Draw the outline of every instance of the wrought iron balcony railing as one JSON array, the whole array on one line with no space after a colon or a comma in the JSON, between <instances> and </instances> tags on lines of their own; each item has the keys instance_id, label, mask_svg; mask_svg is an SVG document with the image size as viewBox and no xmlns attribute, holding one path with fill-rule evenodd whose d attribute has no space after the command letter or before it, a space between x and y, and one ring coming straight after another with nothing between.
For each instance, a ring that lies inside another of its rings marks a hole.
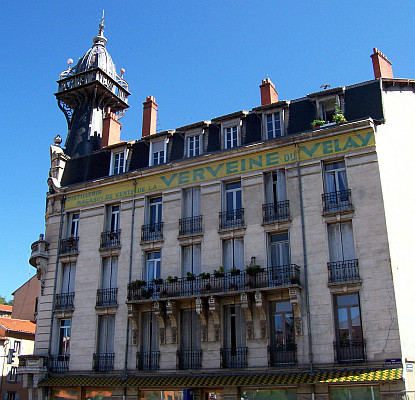
<instances>
[{"instance_id":1,"label":"wrought iron balcony railing","mask_svg":"<svg viewBox=\"0 0 415 400\"><path fill-rule=\"evenodd\" d=\"M93 370L97 372L109 372L113 370L114 368L114 353L94 353L93 356Z\"/></svg>"},{"instance_id":2,"label":"wrought iron balcony railing","mask_svg":"<svg viewBox=\"0 0 415 400\"><path fill-rule=\"evenodd\" d=\"M73 310L74 308L74 292L68 292L70 293L66 293L56 294L55 301L54 309L57 311L64 310Z\"/></svg>"},{"instance_id":3,"label":"wrought iron balcony railing","mask_svg":"<svg viewBox=\"0 0 415 400\"><path fill-rule=\"evenodd\" d=\"M102 232L101 235L100 247L103 249L108 248L113 248L120 247L121 245L120 240L121 234L121 230L117 230L115 231L110 231Z\"/></svg>"},{"instance_id":4,"label":"wrought iron balcony railing","mask_svg":"<svg viewBox=\"0 0 415 400\"><path fill-rule=\"evenodd\" d=\"M159 368L159 361L160 351L153 351L149 352L137 352L136 355L136 370L151 371L158 370Z\"/></svg>"},{"instance_id":5,"label":"wrought iron balcony railing","mask_svg":"<svg viewBox=\"0 0 415 400\"><path fill-rule=\"evenodd\" d=\"M221 348L220 352L221 354L221 368L247 368L247 347L236 347L234 348Z\"/></svg>"},{"instance_id":6,"label":"wrought iron balcony railing","mask_svg":"<svg viewBox=\"0 0 415 400\"><path fill-rule=\"evenodd\" d=\"M182 370L197 369L201 369L202 350L178 350L177 353L177 369Z\"/></svg>"},{"instance_id":7,"label":"wrought iron balcony railing","mask_svg":"<svg viewBox=\"0 0 415 400\"><path fill-rule=\"evenodd\" d=\"M332 262L328 262L328 283L336 283L354 281L359 281L360 279L358 264L358 259L349 260Z\"/></svg>"},{"instance_id":8,"label":"wrought iron balcony railing","mask_svg":"<svg viewBox=\"0 0 415 400\"><path fill-rule=\"evenodd\" d=\"M150 299L191 297L219 293L228 293L238 291L244 291L254 289L296 285L300 285L300 266L293 264L288 265L232 272L227 272L215 274L205 274L205 276L167 279L160 279L153 282L138 281L128 285L128 301L141 301Z\"/></svg>"},{"instance_id":9,"label":"wrought iron balcony railing","mask_svg":"<svg viewBox=\"0 0 415 400\"><path fill-rule=\"evenodd\" d=\"M274 366L295 365L297 362L297 351L295 343L291 343L287 344L273 345L268 347L269 355L269 360L270 366L276 367Z\"/></svg>"},{"instance_id":10,"label":"wrought iron balcony railing","mask_svg":"<svg viewBox=\"0 0 415 400\"><path fill-rule=\"evenodd\" d=\"M200 215L198 216L191 217L187 218L184 218L179 220L179 235L190 235L195 234L202 233L202 216Z\"/></svg>"},{"instance_id":11,"label":"wrought iron balcony railing","mask_svg":"<svg viewBox=\"0 0 415 400\"><path fill-rule=\"evenodd\" d=\"M117 306L117 298L118 288L109 288L107 289L98 289L97 292L96 306L109 307L113 306Z\"/></svg>"},{"instance_id":12,"label":"wrought iron balcony railing","mask_svg":"<svg viewBox=\"0 0 415 400\"><path fill-rule=\"evenodd\" d=\"M365 344L364 340L351 340L348 339L344 340L339 340L334 342L334 345L337 363L354 363L365 362L366 359L365 354Z\"/></svg>"},{"instance_id":13,"label":"wrought iron balcony railing","mask_svg":"<svg viewBox=\"0 0 415 400\"><path fill-rule=\"evenodd\" d=\"M240 209L236 209L222 212L219 213L219 229L229 229L240 228L245 226L244 217L244 210L245 209L241 208Z\"/></svg>"},{"instance_id":14,"label":"wrought iron balcony railing","mask_svg":"<svg viewBox=\"0 0 415 400\"><path fill-rule=\"evenodd\" d=\"M323 208L323 213L328 213L346 211L352 210L353 206L351 198L351 190L349 189L340 191L330 192L322 194Z\"/></svg>"},{"instance_id":15,"label":"wrought iron balcony railing","mask_svg":"<svg viewBox=\"0 0 415 400\"><path fill-rule=\"evenodd\" d=\"M79 237L68 237L70 238L62 239L60 240L59 251L60 255L61 254L75 253L78 252L78 247Z\"/></svg>"},{"instance_id":16,"label":"wrought iron balcony railing","mask_svg":"<svg viewBox=\"0 0 415 400\"><path fill-rule=\"evenodd\" d=\"M68 371L69 369L69 364L70 356L71 355L67 354L66 355L62 355L50 356L49 359L49 367L50 371L57 373L64 373Z\"/></svg>"},{"instance_id":17,"label":"wrought iron balcony railing","mask_svg":"<svg viewBox=\"0 0 415 400\"><path fill-rule=\"evenodd\" d=\"M289 200L279 201L281 202L273 203L263 204L262 208L263 214L263 224L265 224L283 221L289 220L290 218Z\"/></svg>"},{"instance_id":18,"label":"wrought iron balcony railing","mask_svg":"<svg viewBox=\"0 0 415 400\"><path fill-rule=\"evenodd\" d=\"M141 241L154 241L163 239L163 223L161 222L159 223L143 225L142 230Z\"/></svg>"}]
</instances>

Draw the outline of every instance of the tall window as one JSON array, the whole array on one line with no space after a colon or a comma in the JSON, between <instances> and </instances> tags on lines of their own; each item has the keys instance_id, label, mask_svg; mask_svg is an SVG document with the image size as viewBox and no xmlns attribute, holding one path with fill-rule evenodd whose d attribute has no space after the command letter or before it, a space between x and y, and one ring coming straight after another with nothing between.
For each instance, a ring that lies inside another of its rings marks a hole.
<instances>
[{"instance_id":1,"label":"tall window","mask_svg":"<svg viewBox=\"0 0 415 400\"><path fill-rule=\"evenodd\" d=\"M293 312L292 307L290 302L276 302L271 304L271 328L272 332L271 339L271 343L275 349L280 350L294 350L295 336L294 329Z\"/></svg>"},{"instance_id":2,"label":"tall window","mask_svg":"<svg viewBox=\"0 0 415 400\"><path fill-rule=\"evenodd\" d=\"M336 320L336 325L337 331L336 333L338 341L347 343L352 342L361 342L363 338L361 323L359 299L359 295L355 292L354 294L340 295L335 296Z\"/></svg>"},{"instance_id":3,"label":"tall window","mask_svg":"<svg viewBox=\"0 0 415 400\"><path fill-rule=\"evenodd\" d=\"M165 142L163 141L158 141L156 142L151 142L151 154L150 165L157 165L161 164L165 162Z\"/></svg>"},{"instance_id":4,"label":"tall window","mask_svg":"<svg viewBox=\"0 0 415 400\"><path fill-rule=\"evenodd\" d=\"M145 270L146 281L149 282L153 279L159 279L161 275L161 254L160 250L155 252L150 252L146 254L146 272Z\"/></svg>"},{"instance_id":5,"label":"tall window","mask_svg":"<svg viewBox=\"0 0 415 400\"><path fill-rule=\"evenodd\" d=\"M344 162L340 161L324 165L324 177L325 193L331 193L335 192L344 191L348 189L345 166Z\"/></svg>"},{"instance_id":6,"label":"tall window","mask_svg":"<svg viewBox=\"0 0 415 400\"><path fill-rule=\"evenodd\" d=\"M62 264L62 277L61 294L67 294L72 293L74 292L75 280L76 264L74 263L64 263L66 264Z\"/></svg>"},{"instance_id":7,"label":"tall window","mask_svg":"<svg viewBox=\"0 0 415 400\"><path fill-rule=\"evenodd\" d=\"M247 366L246 330L245 323L245 318L240 305L231 305L224 308L224 349L222 349L222 367L227 368L243 368Z\"/></svg>"},{"instance_id":8,"label":"tall window","mask_svg":"<svg viewBox=\"0 0 415 400\"><path fill-rule=\"evenodd\" d=\"M156 197L158 198L153 198L149 199L148 208L149 206L148 219L148 224L152 226L156 226L158 224L162 222L162 198L160 197Z\"/></svg>"},{"instance_id":9,"label":"tall window","mask_svg":"<svg viewBox=\"0 0 415 400\"><path fill-rule=\"evenodd\" d=\"M223 265L225 270L229 271L233 268L237 268L242 269L244 266L244 242L243 238L232 238L234 239L223 240L222 245L223 243Z\"/></svg>"},{"instance_id":10,"label":"tall window","mask_svg":"<svg viewBox=\"0 0 415 400\"><path fill-rule=\"evenodd\" d=\"M269 203L276 204L279 202L285 201L287 198L286 188L285 169L280 169L270 173L265 173L265 180L266 202Z\"/></svg>"},{"instance_id":11,"label":"tall window","mask_svg":"<svg viewBox=\"0 0 415 400\"><path fill-rule=\"evenodd\" d=\"M226 184L225 189L225 210L228 212L243 208L242 207L242 199L241 182L239 181L240 182L235 182Z\"/></svg>"},{"instance_id":12,"label":"tall window","mask_svg":"<svg viewBox=\"0 0 415 400\"><path fill-rule=\"evenodd\" d=\"M196 369L201 368L201 337L200 320L195 310L193 309L186 310L182 310L181 315L181 345L179 353L179 369Z\"/></svg>"},{"instance_id":13,"label":"tall window","mask_svg":"<svg viewBox=\"0 0 415 400\"><path fill-rule=\"evenodd\" d=\"M125 155L124 151L120 152L113 153L112 164L112 175L115 175L120 174L124 172L125 162Z\"/></svg>"},{"instance_id":14,"label":"tall window","mask_svg":"<svg viewBox=\"0 0 415 400\"><path fill-rule=\"evenodd\" d=\"M138 369L145 370L157 370L159 367L159 339L158 322L156 316L154 312L146 312L142 314L142 331L141 354L138 355L137 363Z\"/></svg>"},{"instance_id":15,"label":"tall window","mask_svg":"<svg viewBox=\"0 0 415 400\"><path fill-rule=\"evenodd\" d=\"M115 320L115 316L113 315L98 316L98 354L109 354L114 353L114 342Z\"/></svg>"},{"instance_id":16,"label":"tall window","mask_svg":"<svg viewBox=\"0 0 415 400\"><path fill-rule=\"evenodd\" d=\"M189 273L197 275L200 273L201 259L201 245L191 245L189 246L182 246L182 272L184 277Z\"/></svg>"},{"instance_id":17,"label":"tall window","mask_svg":"<svg viewBox=\"0 0 415 400\"><path fill-rule=\"evenodd\" d=\"M66 356L70 355L70 348L71 326L71 319L63 319L59 320L59 335L58 346L57 353L58 351L58 356Z\"/></svg>"},{"instance_id":18,"label":"tall window","mask_svg":"<svg viewBox=\"0 0 415 400\"><path fill-rule=\"evenodd\" d=\"M200 187L195 187L191 188L185 189L183 191L182 214L183 218L187 218L199 216L201 214L200 199Z\"/></svg>"},{"instance_id":19,"label":"tall window","mask_svg":"<svg viewBox=\"0 0 415 400\"><path fill-rule=\"evenodd\" d=\"M242 200L241 181L226 184L223 198L223 202L222 209L224 210L220 215L220 229L224 229L235 228L244 226L244 211L242 208Z\"/></svg>"},{"instance_id":20,"label":"tall window","mask_svg":"<svg viewBox=\"0 0 415 400\"><path fill-rule=\"evenodd\" d=\"M224 133L224 139L225 149L229 149L238 146L238 126L236 125L234 126L226 127L223 129Z\"/></svg>"},{"instance_id":21,"label":"tall window","mask_svg":"<svg viewBox=\"0 0 415 400\"><path fill-rule=\"evenodd\" d=\"M265 119L266 117L266 139L270 139L282 136L281 118L281 114L280 112L276 112L271 114L266 114Z\"/></svg>"},{"instance_id":22,"label":"tall window","mask_svg":"<svg viewBox=\"0 0 415 400\"><path fill-rule=\"evenodd\" d=\"M112 289L117 288L117 279L118 261L118 257L114 256L115 257L107 257L102 259L102 289Z\"/></svg>"},{"instance_id":23,"label":"tall window","mask_svg":"<svg viewBox=\"0 0 415 400\"><path fill-rule=\"evenodd\" d=\"M352 222L344 222L342 223L332 224L328 225L329 250L331 262L344 261L351 260L355 259L354 238L353 240Z\"/></svg>"},{"instance_id":24,"label":"tall window","mask_svg":"<svg viewBox=\"0 0 415 400\"><path fill-rule=\"evenodd\" d=\"M186 137L186 151L187 157L191 157L196 156L202 154L202 135L200 134L194 134Z\"/></svg>"},{"instance_id":25,"label":"tall window","mask_svg":"<svg viewBox=\"0 0 415 400\"><path fill-rule=\"evenodd\" d=\"M291 264L290 263L290 255L289 236L287 231L283 233L275 233L270 235L269 237L271 265L273 267L279 267Z\"/></svg>"},{"instance_id":26,"label":"tall window","mask_svg":"<svg viewBox=\"0 0 415 400\"><path fill-rule=\"evenodd\" d=\"M111 232L115 232L118 231L119 227L120 211L120 206L118 205L110 205L112 206L108 206L107 227L107 231Z\"/></svg>"},{"instance_id":27,"label":"tall window","mask_svg":"<svg viewBox=\"0 0 415 400\"><path fill-rule=\"evenodd\" d=\"M72 213L68 214L68 227L67 236L70 237L74 237L74 238L78 236L79 218L79 213Z\"/></svg>"}]
</instances>

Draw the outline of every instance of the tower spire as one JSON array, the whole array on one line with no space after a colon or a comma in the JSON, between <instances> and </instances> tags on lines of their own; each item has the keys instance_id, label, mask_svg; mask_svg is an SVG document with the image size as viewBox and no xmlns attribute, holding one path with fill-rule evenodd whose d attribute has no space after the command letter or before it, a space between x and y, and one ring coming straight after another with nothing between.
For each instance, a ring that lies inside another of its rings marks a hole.
<instances>
[{"instance_id":1,"label":"tower spire","mask_svg":"<svg viewBox=\"0 0 415 400\"><path fill-rule=\"evenodd\" d=\"M105 46L107 40L104 36L104 27L105 29L104 20L104 11L103 9L101 20L99 26L99 31L98 35L93 38L93 41L94 45L100 45L98 44Z\"/></svg>"}]
</instances>

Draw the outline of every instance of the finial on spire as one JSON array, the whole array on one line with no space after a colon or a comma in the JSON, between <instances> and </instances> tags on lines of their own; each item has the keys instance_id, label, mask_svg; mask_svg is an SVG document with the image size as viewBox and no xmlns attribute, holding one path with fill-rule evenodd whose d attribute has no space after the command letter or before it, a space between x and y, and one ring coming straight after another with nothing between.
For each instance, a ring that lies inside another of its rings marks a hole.
<instances>
[{"instance_id":1,"label":"finial on spire","mask_svg":"<svg viewBox=\"0 0 415 400\"><path fill-rule=\"evenodd\" d=\"M103 32L105 27L104 22L104 10L103 10L100 24L99 25L99 36L103 36Z\"/></svg>"}]
</instances>

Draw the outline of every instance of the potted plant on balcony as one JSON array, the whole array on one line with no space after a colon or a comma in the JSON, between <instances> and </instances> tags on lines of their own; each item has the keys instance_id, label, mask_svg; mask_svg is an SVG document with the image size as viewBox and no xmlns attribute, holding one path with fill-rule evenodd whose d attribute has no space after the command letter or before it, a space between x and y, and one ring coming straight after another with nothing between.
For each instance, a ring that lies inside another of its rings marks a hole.
<instances>
[{"instance_id":1,"label":"potted plant on balcony","mask_svg":"<svg viewBox=\"0 0 415 400\"><path fill-rule=\"evenodd\" d=\"M131 287L134 289L138 289L146 285L146 282L143 280L137 280L139 279L136 280L131 282Z\"/></svg>"},{"instance_id":2,"label":"potted plant on balcony","mask_svg":"<svg viewBox=\"0 0 415 400\"><path fill-rule=\"evenodd\" d=\"M152 295L154 291L153 288L149 288L147 289L142 289L141 292L142 298L147 299L149 299Z\"/></svg>"},{"instance_id":3,"label":"potted plant on balcony","mask_svg":"<svg viewBox=\"0 0 415 400\"><path fill-rule=\"evenodd\" d=\"M240 269L239 269L235 267L233 267L230 271L231 276L235 276L240 275Z\"/></svg>"},{"instance_id":4,"label":"potted plant on balcony","mask_svg":"<svg viewBox=\"0 0 415 400\"><path fill-rule=\"evenodd\" d=\"M255 276L257 273L262 271L263 270L260 265L255 265L251 266L247 266L246 269L246 273L250 276Z\"/></svg>"},{"instance_id":5,"label":"potted plant on balcony","mask_svg":"<svg viewBox=\"0 0 415 400\"><path fill-rule=\"evenodd\" d=\"M215 277L223 277L225 273L224 268L225 267L221 266L217 269L219 270L214 270L213 274L214 274Z\"/></svg>"},{"instance_id":6,"label":"potted plant on balcony","mask_svg":"<svg viewBox=\"0 0 415 400\"><path fill-rule=\"evenodd\" d=\"M200 278L205 280L210 279L210 273L203 272L199 274L199 276Z\"/></svg>"},{"instance_id":7,"label":"potted plant on balcony","mask_svg":"<svg viewBox=\"0 0 415 400\"><path fill-rule=\"evenodd\" d=\"M190 281L194 281L196 278L195 274L194 274L189 271L188 271L186 275L187 276L187 280Z\"/></svg>"},{"instance_id":8,"label":"potted plant on balcony","mask_svg":"<svg viewBox=\"0 0 415 400\"><path fill-rule=\"evenodd\" d=\"M335 113L332 118L332 121L336 123L336 124L340 124L346 122L348 122L347 121L342 112L336 105L335 108Z\"/></svg>"},{"instance_id":9,"label":"potted plant on balcony","mask_svg":"<svg viewBox=\"0 0 415 400\"><path fill-rule=\"evenodd\" d=\"M311 123L311 125L313 129L317 129L324 125L326 122L322 120L318 119L314 119Z\"/></svg>"},{"instance_id":10,"label":"potted plant on balcony","mask_svg":"<svg viewBox=\"0 0 415 400\"><path fill-rule=\"evenodd\" d=\"M178 277L177 276L173 277L169 275L166 279L169 283L173 283L178 281Z\"/></svg>"},{"instance_id":11,"label":"potted plant on balcony","mask_svg":"<svg viewBox=\"0 0 415 400\"><path fill-rule=\"evenodd\" d=\"M163 279L161 278L153 278L151 281L156 285L161 285L163 283Z\"/></svg>"}]
</instances>

